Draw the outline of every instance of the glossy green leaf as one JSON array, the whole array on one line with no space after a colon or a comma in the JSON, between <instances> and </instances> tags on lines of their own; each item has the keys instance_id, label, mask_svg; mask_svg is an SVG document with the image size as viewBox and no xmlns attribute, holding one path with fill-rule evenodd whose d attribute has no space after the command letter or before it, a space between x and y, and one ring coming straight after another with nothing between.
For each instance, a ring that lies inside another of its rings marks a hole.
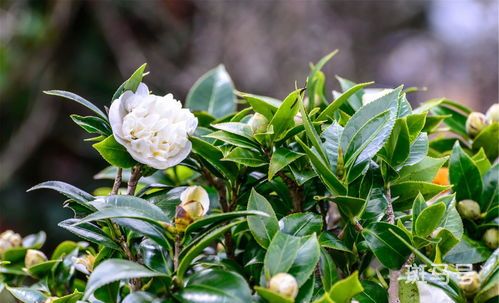
<instances>
[{"instance_id":1,"label":"glossy green leaf","mask_svg":"<svg viewBox=\"0 0 499 303\"><path fill-rule=\"evenodd\" d=\"M320 245L323 247L331 249L336 250L347 252L352 252L337 236L330 232L326 231L322 233L321 232L319 239Z\"/></svg>"},{"instance_id":2,"label":"glossy green leaf","mask_svg":"<svg viewBox=\"0 0 499 303\"><path fill-rule=\"evenodd\" d=\"M402 118L403 119L397 119L394 126L389 138L385 145L383 149L381 149L380 154L392 167L396 167L402 164L406 161L409 156L411 143L410 138L409 131L406 119Z\"/></svg>"},{"instance_id":3,"label":"glossy green leaf","mask_svg":"<svg viewBox=\"0 0 499 303\"><path fill-rule=\"evenodd\" d=\"M420 181L431 182L435 176L438 171L447 160L447 157L441 158L433 158L427 156L422 160L415 164L410 166L404 166L399 172L399 177L396 182L413 181Z\"/></svg>"},{"instance_id":4,"label":"glossy green leaf","mask_svg":"<svg viewBox=\"0 0 499 303\"><path fill-rule=\"evenodd\" d=\"M326 249L322 248L321 247L320 254L319 268L322 286L327 293L330 290L334 283L338 281L339 279L338 273L334 262L331 256Z\"/></svg>"},{"instance_id":5,"label":"glossy green leaf","mask_svg":"<svg viewBox=\"0 0 499 303\"><path fill-rule=\"evenodd\" d=\"M125 91L129 90L133 92L135 92L142 81L144 74L145 69L147 65L145 62L143 65L142 65L136 70L134 72L130 77L130 78L123 82L113 95L112 100L113 101L119 98Z\"/></svg>"},{"instance_id":6,"label":"glossy green leaf","mask_svg":"<svg viewBox=\"0 0 499 303\"><path fill-rule=\"evenodd\" d=\"M467 136L466 128L465 124L467 119L467 115L455 110L445 106L435 106L429 110L435 115L451 115L443 121L450 129L466 138Z\"/></svg>"},{"instance_id":7,"label":"glossy green leaf","mask_svg":"<svg viewBox=\"0 0 499 303\"><path fill-rule=\"evenodd\" d=\"M289 268L288 273L295 277L298 283L299 288L306 283L310 276L314 273L316 266L319 261L320 257L320 247L319 243L315 234L301 238L301 243L297 251L296 257L293 262L292 266Z\"/></svg>"},{"instance_id":8,"label":"glossy green leaf","mask_svg":"<svg viewBox=\"0 0 499 303\"><path fill-rule=\"evenodd\" d=\"M204 137L216 139L228 144L243 148L250 149L257 149L258 145L244 137L223 131L216 131L209 134L204 136Z\"/></svg>"},{"instance_id":9,"label":"glossy green leaf","mask_svg":"<svg viewBox=\"0 0 499 303\"><path fill-rule=\"evenodd\" d=\"M360 303L388 303L388 297L387 290L377 283L369 280L360 281L363 288L362 292L353 297Z\"/></svg>"},{"instance_id":10,"label":"glossy green leaf","mask_svg":"<svg viewBox=\"0 0 499 303\"><path fill-rule=\"evenodd\" d=\"M267 288L260 287L258 286L254 286L255 290L258 294L258 295L264 299L268 302L277 303L292 303L295 301L290 298L284 296Z\"/></svg>"},{"instance_id":11,"label":"glossy green leaf","mask_svg":"<svg viewBox=\"0 0 499 303\"><path fill-rule=\"evenodd\" d=\"M164 273L154 272L139 264L131 261L119 259L109 259L98 265L91 274L87 283L83 299L87 300L95 291L101 287L116 281L135 278L146 278L166 276Z\"/></svg>"},{"instance_id":12,"label":"glossy green leaf","mask_svg":"<svg viewBox=\"0 0 499 303\"><path fill-rule=\"evenodd\" d=\"M273 209L269 202L261 195L252 188L248 201L248 205L247 207L248 211L252 210L256 211L260 211L266 213L269 217L257 216L252 216L248 217L248 224L249 228L255 239L263 248L267 248L269 244L274 236L279 230L279 224L277 218Z\"/></svg>"},{"instance_id":13,"label":"glossy green leaf","mask_svg":"<svg viewBox=\"0 0 499 303\"><path fill-rule=\"evenodd\" d=\"M112 165L122 168L129 168L133 166L137 163L130 155L124 147L116 141L113 135L109 135L106 139L92 145L107 162Z\"/></svg>"},{"instance_id":14,"label":"glossy green leaf","mask_svg":"<svg viewBox=\"0 0 499 303\"><path fill-rule=\"evenodd\" d=\"M228 154L221 161L228 161L250 167L258 167L268 165L268 160L260 152L256 152L252 150L236 147Z\"/></svg>"},{"instance_id":15,"label":"glossy green leaf","mask_svg":"<svg viewBox=\"0 0 499 303\"><path fill-rule=\"evenodd\" d=\"M388 268L393 269L400 269L412 251L389 230L391 230L410 243L410 240L406 234L406 233L396 226L388 223L379 222L371 225L363 230L362 233L370 249L382 264Z\"/></svg>"},{"instance_id":16,"label":"glossy green leaf","mask_svg":"<svg viewBox=\"0 0 499 303\"><path fill-rule=\"evenodd\" d=\"M128 295L123 299L122 303L145 303L158 302L160 299L147 292L143 291L138 291L131 293Z\"/></svg>"},{"instance_id":17,"label":"glossy green leaf","mask_svg":"<svg viewBox=\"0 0 499 303\"><path fill-rule=\"evenodd\" d=\"M499 123L495 122L497 123L493 123L482 130L473 141L472 148L475 152L483 148L487 156L491 162L495 161L499 155Z\"/></svg>"},{"instance_id":18,"label":"glossy green leaf","mask_svg":"<svg viewBox=\"0 0 499 303\"><path fill-rule=\"evenodd\" d=\"M106 137L112 134L112 130L107 121L99 117L89 116L70 115L71 119L78 125L88 133L95 133L100 135L107 136Z\"/></svg>"},{"instance_id":19,"label":"glossy green leaf","mask_svg":"<svg viewBox=\"0 0 499 303\"><path fill-rule=\"evenodd\" d=\"M59 223L58 226L59 226L80 237L86 240L94 243L98 245L102 245L114 249L119 249L119 247L102 229L95 225L90 223L77 224L81 220L77 219L68 219Z\"/></svg>"},{"instance_id":20,"label":"glossy green leaf","mask_svg":"<svg viewBox=\"0 0 499 303\"><path fill-rule=\"evenodd\" d=\"M446 208L445 204L442 202L438 202L440 203L435 203L423 209L420 213L416 220L415 227L415 231L417 235L421 237L425 237L431 234L439 224L445 214Z\"/></svg>"},{"instance_id":21,"label":"glossy green leaf","mask_svg":"<svg viewBox=\"0 0 499 303\"><path fill-rule=\"evenodd\" d=\"M225 161L221 161L223 155L221 151L216 147L212 145L205 141L195 137L191 137L190 139L192 143L192 152L199 155L203 160L207 162L216 169L218 173L222 175L229 180L235 180L237 172L237 167L233 163Z\"/></svg>"},{"instance_id":22,"label":"glossy green leaf","mask_svg":"<svg viewBox=\"0 0 499 303\"><path fill-rule=\"evenodd\" d=\"M456 194L457 201L468 199L476 200L480 195L482 191L482 181L480 173L473 161L463 150L460 146L459 142L455 142L449 162L449 175L450 181L453 186L453 189Z\"/></svg>"},{"instance_id":23,"label":"glossy green leaf","mask_svg":"<svg viewBox=\"0 0 499 303\"><path fill-rule=\"evenodd\" d=\"M427 112L422 112L424 113L417 114L413 114L406 116L406 120L409 134L409 138L411 143L417 138L425 125L426 120Z\"/></svg>"},{"instance_id":24,"label":"glossy green leaf","mask_svg":"<svg viewBox=\"0 0 499 303\"><path fill-rule=\"evenodd\" d=\"M457 264L473 264L480 263L488 259L491 253L489 249L483 244L470 238L466 235L463 235L461 241L451 250L444 256L444 261L448 263Z\"/></svg>"},{"instance_id":25,"label":"glossy green leaf","mask_svg":"<svg viewBox=\"0 0 499 303\"><path fill-rule=\"evenodd\" d=\"M352 219L360 215L360 214L366 203L366 200L364 199L354 197L344 196L338 196L333 198L335 199L333 200L337 205L342 215L346 216L350 219Z\"/></svg>"},{"instance_id":26,"label":"glossy green leaf","mask_svg":"<svg viewBox=\"0 0 499 303\"><path fill-rule=\"evenodd\" d=\"M108 122L108 118L106 114L101 110L89 101L73 93L61 90L51 90L49 91L44 91L45 94L57 96L65 98L76 102L84 106L92 111L98 115L98 116Z\"/></svg>"},{"instance_id":27,"label":"glossy green leaf","mask_svg":"<svg viewBox=\"0 0 499 303\"><path fill-rule=\"evenodd\" d=\"M356 295L362 292L364 289L362 285L359 280L357 271L346 278L335 283L329 292L330 297L334 300L335 303L347 303Z\"/></svg>"},{"instance_id":28,"label":"glossy green leaf","mask_svg":"<svg viewBox=\"0 0 499 303\"><path fill-rule=\"evenodd\" d=\"M112 195L110 196L102 197L95 201L93 204L97 209L101 211L108 208L112 209L116 209L121 208L128 209L135 212L141 216L146 216L153 220L159 221L168 222L169 219L158 206L154 205L150 203L146 200L134 196L116 195Z\"/></svg>"},{"instance_id":29,"label":"glossy green leaf","mask_svg":"<svg viewBox=\"0 0 499 303\"><path fill-rule=\"evenodd\" d=\"M235 211L226 213L212 214L195 221L189 225L185 231L185 235L188 235L198 230L206 227L215 225L220 223L226 221L236 218L248 216L260 216L264 218L270 217L270 215L263 211L253 210L248 210L244 211Z\"/></svg>"},{"instance_id":30,"label":"glossy green leaf","mask_svg":"<svg viewBox=\"0 0 499 303\"><path fill-rule=\"evenodd\" d=\"M363 106L362 97L364 95L364 91L361 89L356 92L349 97L346 105L341 108L348 108L348 113L351 114L351 112L355 112L357 111ZM336 77L341 87L342 92L346 92L357 84L347 79L337 76Z\"/></svg>"},{"instance_id":31,"label":"glossy green leaf","mask_svg":"<svg viewBox=\"0 0 499 303\"><path fill-rule=\"evenodd\" d=\"M236 99L234 93L234 87L231 79L224 66L220 65L205 74L193 85L188 94L186 100L186 107L187 107L194 111L205 111L217 118L230 114L236 110Z\"/></svg>"},{"instance_id":32,"label":"glossy green leaf","mask_svg":"<svg viewBox=\"0 0 499 303\"><path fill-rule=\"evenodd\" d=\"M425 156L427 156L429 147L429 142L428 137L426 133L420 133L420 134L411 145L409 155L403 166L408 165L413 165L424 159Z\"/></svg>"},{"instance_id":33,"label":"glossy green leaf","mask_svg":"<svg viewBox=\"0 0 499 303\"><path fill-rule=\"evenodd\" d=\"M254 95L245 93L240 95L250 104L254 111L263 115L270 121L273 117L282 102L279 100L270 97Z\"/></svg>"},{"instance_id":34,"label":"glossy green leaf","mask_svg":"<svg viewBox=\"0 0 499 303\"><path fill-rule=\"evenodd\" d=\"M486 212L490 210L494 205L499 205L499 163L497 163L483 176L483 190L479 200L481 212Z\"/></svg>"},{"instance_id":35,"label":"glossy green leaf","mask_svg":"<svg viewBox=\"0 0 499 303\"><path fill-rule=\"evenodd\" d=\"M281 232L291 235L296 236L305 236L310 235L314 233L320 233L322 229L323 224L321 216L310 212L304 213L295 213L282 218L279 222Z\"/></svg>"},{"instance_id":36,"label":"glossy green leaf","mask_svg":"<svg viewBox=\"0 0 499 303\"><path fill-rule=\"evenodd\" d=\"M212 127L216 129L224 131L229 133L243 137L249 140L253 140L252 135L253 137L253 133L250 126L248 124L239 122L226 122L222 123L212 124Z\"/></svg>"},{"instance_id":37,"label":"glossy green leaf","mask_svg":"<svg viewBox=\"0 0 499 303\"><path fill-rule=\"evenodd\" d=\"M286 148L277 148L273 153L270 160L268 175L268 180L272 180L273 177L280 171L286 167L290 164L304 155L303 153L299 153Z\"/></svg>"},{"instance_id":38,"label":"glossy green leaf","mask_svg":"<svg viewBox=\"0 0 499 303\"><path fill-rule=\"evenodd\" d=\"M272 239L268 247L264 260L264 270L267 280L279 273L288 272L293 265L299 249L301 245L301 238L289 235L279 232L277 232Z\"/></svg>"},{"instance_id":39,"label":"glossy green leaf","mask_svg":"<svg viewBox=\"0 0 499 303\"><path fill-rule=\"evenodd\" d=\"M37 290L31 288L25 287L7 287L7 289L15 298L21 302L26 303L44 303L47 298L48 297L41 292Z\"/></svg>"},{"instance_id":40,"label":"glossy green leaf","mask_svg":"<svg viewBox=\"0 0 499 303\"><path fill-rule=\"evenodd\" d=\"M181 302L190 303L217 303L221 302L242 303L252 302L251 291L245 279L240 275L234 272L230 272L222 269L208 269L196 273L192 275L184 288L180 290L176 296Z\"/></svg>"},{"instance_id":41,"label":"glossy green leaf","mask_svg":"<svg viewBox=\"0 0 499 303\"><path fill-rule=\"evenodd\" d=\"M39 189L51 189L56 191L73 200L85 205L88 205L88 202L93 201L95 198L88 193L72 185L59 181L46 181L35 186L27 190L28 192Z\"/></svg>"},{"instance_id":42,"label":"glossy green leaf","mask_svg":"<svg viewBox=\"0 0 499 303\"><path fill-rule=\"evenodd\" d=\"M483 148L479 148L481 149L471 158L479 170L482 177L486 174L486 172L490 169L492 165L486 155Z\"/></svg>"},{"instance_id":43,"label":"glossy green leaf","mask_svg":"<svg viewBox=\"0 0 499 303\"><path fill-rule=\"evenodd\" d=\"M297 89L288 95L283 101L280 105L269 124L273 126L274 136L278 137L284 132L289 129L294 125L294 116L298 113L299 107L298 99L298 95L301 94L302 89Z\"/></svg>"},{"instance_id":44,"label":"glossy green leaf","mask_svg":"<svg viewBox=\"0 0 499 303\"><path fill-rule=\"evenodd\" d=\"M340 141L341 135L343 131L343 127L342 127L335 121L325 130L322 132L321 136L324 141L324 149L326 153L332 171L336 174L339 158L338 160L340 149Z\"/></svg>"},{"instance_id":45,"label":"glossy green leaf","mask_svg":"<svg viewBox=\"0 0 499 303\"><path fill-rule=\"evenodd\" d=\"M436 195L441 192L448 189L450 187L435 184L430 182L416 181L406 181L398 183L391 185L391 190L392 198L399 198L393 202L394 207L398 210L404 210L408 209L412 207L412 203L419 193L421 193L425 200L429 200Z\"/></svg>"},{"instance_id":46,"label":"glossy green leaf","mask_svg":"<svg viewBox=\"0 0 499 303\"><path fill-rule=\"evenodd\" d=\"M416 227L415 227L417 219L421 212L427 207L426 202L424 198L421 194L418 194L416 198L414 200L412 208L412 230L415 231L416 229Z\"/></svg>"}]
</instances>

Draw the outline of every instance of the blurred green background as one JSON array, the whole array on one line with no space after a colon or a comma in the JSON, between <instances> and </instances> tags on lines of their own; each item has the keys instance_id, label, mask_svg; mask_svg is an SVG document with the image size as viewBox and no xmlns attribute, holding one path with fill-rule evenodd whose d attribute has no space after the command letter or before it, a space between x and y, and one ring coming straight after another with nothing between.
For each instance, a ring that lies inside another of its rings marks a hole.
<instances>
[{"instance_id":1,"label":"blurred green background","mask_svg":"<svg viewBox=\"0 0 499 303\"><path fill-rule=\"evenodd\" d=\"M40 93L47 89L61 89L75 92L102 106L109 105L114 90L141 64L147 61L151 74L145 78L150 87L157 95L170 92L183 101L189 88L199 76L219 63L225 64L239 90L281 98L294 88L296 82L303 85L310 63L337 48L341 51L324 70L329 78L329 88L337 88L333 75L337 74L357 82L376 80L376 87L391 87L402 83L408 86L428 87L428 91L412 94L411 102L416 103L434 97L448 97L483 112L498 99L498 2L494 0L386 1L280 1L166 0L123 1L99 0L88 1L70 0L0 0L0 230L14 229L24 235L42 229L48 233L49 248L62 239L73 238L56 225L71 214L61 207L64 198L48 191L24 192L31 186L46 180L62 180L89 191L100 186L109 186L108 182L94 180L92 176L106 166L89 144L82 142L85 136L67 115L74 113L87 114L86 110L80 106Z\"/></svg>"}]
</instances>

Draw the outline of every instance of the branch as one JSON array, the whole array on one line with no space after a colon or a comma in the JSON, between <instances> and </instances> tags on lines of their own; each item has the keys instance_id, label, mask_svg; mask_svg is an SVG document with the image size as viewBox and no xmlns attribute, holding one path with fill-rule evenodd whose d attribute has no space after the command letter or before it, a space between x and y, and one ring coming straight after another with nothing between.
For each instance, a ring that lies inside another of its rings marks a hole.
<instances>
[{"instance_id":1,"label":"branch","mask_svg":"<svg viewBox=\"0 0 499 303\"><path fill-rule=\"evenodd\" d=\"M388 291L389 297L389 303L400 303L399 296L399 284L398 280L400 275L400 270L389 270L389 287ZM387 219L390 224L395 224L395 219L392 201L391 194L390 184L388 183L385 188L386 192L387 204Z\"/></svg>"},{"instance_id":2,"label":"branch","mask_svg":"<svg viewBox=\"0 0 499 303\"><path fill-rule=\"evenodd\" d=\"M118 169L113 185L110 195L114 195L118 194L118 192L122 182L122 168L118 168Z\"/></svg>"},{"instance_id":3,"label":"branch","mask_svg":"<svg viewBox=\"0 0 499 303\"><path fill-rule=\"evenodd\" d=\"M138 182L141 177L141 166L140 164L133 166L131 176L128 182L127 193L127 195L134 195Z\"/></svg>"}]
</instances>

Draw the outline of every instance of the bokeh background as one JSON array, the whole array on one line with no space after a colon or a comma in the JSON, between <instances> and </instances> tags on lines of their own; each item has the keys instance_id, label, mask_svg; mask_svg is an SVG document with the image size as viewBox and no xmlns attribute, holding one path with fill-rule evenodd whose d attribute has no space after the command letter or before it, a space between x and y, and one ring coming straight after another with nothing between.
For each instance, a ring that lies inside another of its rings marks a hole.
<instances>
[{"instance_id":1,"label":"bokeh background","mask_svg":"<svg viewBox=\"0 0 499 303\"><path fill-rule=\"evenodd\" d=\"M311 63L336 48L341 51L324 70L329 78L329 88L338 88L333 76L337 74L357 82L375 80L378 87L391 87L399 85L426 87L427 91L410 95L414 104L435 97L447 97L482 111L498 100L498 2L494 0L467 0L411 1L381 0L362 1L266 0L241 1L207 0L145 0L141 1L81 0L0 0L0 231L10 228L24 234L45 230L49 236L49 248L58 241L73 237L56 226L58 222L70 216L68 211L60 207L63 201L61 196L48 191L24 192L33 185L48 180L62 180L89 191L101 186L109 186L108 182L93 180L93 175L106 166L89 144L81 141L86 137L67 115L74 113L87 114L83 107L40 93L47 89L63 89L77 93L101 106L109 105L114 90L142 63L148 62L150 73L146 80L155 93L173 92L178 99L184 100L189 88L200 75L220 63L225 65L239 90L281 98L294 88L296 82L303 84Z\"/></svg>"}]
</instances>

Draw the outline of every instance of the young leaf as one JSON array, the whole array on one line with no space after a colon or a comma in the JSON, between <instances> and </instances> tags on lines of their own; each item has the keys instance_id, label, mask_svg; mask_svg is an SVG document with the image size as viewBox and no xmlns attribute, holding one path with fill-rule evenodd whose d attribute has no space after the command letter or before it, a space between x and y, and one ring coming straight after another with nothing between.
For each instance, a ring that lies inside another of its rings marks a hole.
<instances>
[{"instance_id":1,"label":"young leaf","mask_svg":"<svg viewBox=\"0 0 499 303\"><path fill-rule=\"evenodd\" d=\"M295 213L282 218L279 222L281 232L291 235L296 236L306 236L311 235L314 233L320 233L322 229L323 224L321 216L309 212L305 213Z\"/></svg>"},{"instance_id":2,"label":"young leaf","mask_svg":"<svg viewBox=\"0 0 499 303\"><path fill-rule=\"evenodd\" d=\"M421 237L425 237L431 234L436 227L438 226L444 215L446 210L446 205L442 202L438 202L440 203L435 203L423 209L419 215L416 220L415 227L415 234Z\"/></svg>"},{"instance_id":3,"label":"young leaf","mask_svg":"<svg viewBox=\"0 0 499 303\"><path fill-rule=\"evenodd\" d=\"M268 164L268 162L265 157L261 154L257 152L239 147L236 147L228 154L221 161L227 161L234 162L241 165L251 167L257 167L264 166Z\"/></svg>"},{"instance_id":4,"label":"young leaf","mask_svg":"<svg viewBox=\"0 0 499 303\"><path fill-rule=\"evenodd\" d=\"M365 82L367 83L363 83L357 84L349 88L325 108L319 115L316 120L319 121L325 120L325 119L333 117L334 114L346 101L360 90L367 86L368 86L374 83L375 82Z\"/></svg>"},{"instance_id":5,"label":"young leaf","mask_svg":"<svg viewBox=\"0 0 499 303\"><path fill-rule=\"evenodd\" d=\"M188 94L186 100L186 107L187 107L194 111L205 111L217 118L220 118L232 113L236 110L236 100L234 92L234 87L231 79L224 66L220 65L205 74L193 85Z\"/></svg>"},{"instance_id":6,"label":"young leaf","mask_svg":"<svg viewBox=\"0 0 499 303\"><path fill-rule=\"evenodd\" d=\"M92 145L107 162L114 166L122 168L129 168L133 166L137 163L130 155L124 147L116 141L113 135L110 136L100 142L96 143Z\"/></svg>"},{"instance_id":7,"label":"young leaf","mask_svg":"<svg viewBox=\"0 0 499 303\"><path fill-rule=\"evenodd\" d=\"M298 96L302 91L301 89L297 89L288 95L283 101L280 105L269 124L273 126L273 128L275 137L277 138L284 132L293 126L294 122L293 118L297 113L299 109Z\"/></svg>"},{"instance_id":8,"label":"young leaf","mask_svg":"<svg viewBox=\"0 0 499 303\"><path fill-rule=\"evenodd\" d=\"M254 111L261 114L266 117L269 121L273 119L274 114L276 113L282 102L279 100L270 97L247 94L245 93L241 95L250 105Z\"/></svg>"},{"instance_id":9,"label":"young leaf","mask_svg":"<svg viewBox=\"0 0 499 303\"><path fill-rule=\"evenodd\" d=\"M415 198L420 194L424 197L425 201L430 199L439 193L445 190L449 189L449 186L444 186L435 184L430 182L416 181L405 181L391 185L391 192L393 198L398 197L398 199L394 201L393 206L398 210L405 210L410 209Z\"/></svg>"},{"instance_id":10,"label":"young leaf","mask_svg":"<svg viewBox=\"0 0 499 303\"><path fill-rule=\"evenodd\" d=\"M463 151L458 142L455 142L449 162L449 175L450 181L453 185L453 189L456 194L457 201L468 199L477 200L482 191L482 182L480 172L471 158Z\"/></svg>"},{"instance_id":11,"label":"young leaf","mask_svg":"<svg viewBox=\"0 0 499 303\"><path fill-rule=\"evenodd\" d=\"M269 181L280 171L286 167L294 161L298 159L304 155L303 153L299 153L286 148L277 148L272 154L269 166L268 177Z\"/></svg>"},{"instance_id":12,"label":"young leaf","mask_svg":"<svg viewBox=\"0 0 499 303\"><path fill-rule=\"evenodd\" d=\"M316 266L319 261L320 257L320 247L319 243L315 234L311 235L306 237L301 237L301 243L297 251L296 257L294 260L292 265L287 272L293 276L294 276L298 283L299 288L306 283L309 278L315 270Z\"/></svg>"},{"instance_id":13,"label":"young leaf","mask_svg":"<svg viewBox=\"0 0 499 303\"><path fill-rule=\"evenodd\" d=\"M279 224L277 218L273 209L269 202L261 195L252 188L248 201L247 209L249 210L260 211L266 213L269 217L257 216L252 216L248 217L248 224L249 228L255 239L263 248L267 248L269 244L274 236L279 230Z\"/></svg>"},{"instance_id":14,"label":"young leaf","mask_svg":"<svg viewBox=\"0 0 499 303\"><path fill-rule=\"evenodd\" d=\"M493 123L482 130L473 141L472 148L475 152L483 148L487 156L491 162L495 161L499 154L499 123L495 122L497 123Z\"/></svg>"},{"instance_id":15,"label":"young leaf","mask_svg":"<svg viewBox=\"0 0 499 303\"><path fill-rule=\"evenodd\" d=\"M116 281L135 278L146 278L166 276L166 274L158 272L152 271L141 265L132 261L117 259L108 259L100 264L91 274L87 283L83 300L87 300L95 291L101 287Z\"/></svg>"},{"instance_id":16,"label":"young leaf","mask_svg":"<svg viewBox=\"0 0 499 303\"><path fill-rule=\"evenodd\" d=\"M265 276L268 280L275 275L279 273L284 273L288 272L293 264L297 255L298 250L301 244L301 238L289 235L279 232L277 232L272 239L268 247L267 252L265 256L264 263L264 268Z\"/></svg>"},{"instance_id":17,"label":"young leaf","mask_svg":"<svg viewBox=\"0 0 499 303\"><path fill-rule=\"evenodd\" d=\"M432 158L427 156L416 164L409 166L404 166L399 172L399 177L395 182L414 181L420 181L431 182L435 176L438 171L447 160L447 157L439 158Z\"/></svg>"},{"instance_id":18,"label":"young leaf","mask_svg":"<svg viewBox=\"0 0 499 303\"><path fill-rule=\"evenodd\" d=\"M334 303L347 303L356 295L362 292L364 289L362 285L359 280L357 271L356 271L348 277L335 283L329 292L329 296L334 299Z\"/></svg>"},{"instance_id":19,"label":"young leaf","mask_svg":"<svg viewBox=\"0 0 499 303\"><path fill-rule=\"evenodd\" d=\"M338 160L340 149L340 138L343 131L343 127L342 127L335 121L325 130L324 130L321 136L324 141L324 148L332 171L336 173L339 159Z\"/></svg>"},{"instance_id":20,"label":"young leaf","mask_svg":"<svg viewBox=\"0 0 499 303\"><path fill-rule=\"evenodd\" d=\"M496 163L485 175L483 178L483 191L479 201L480 205L480 209L484 212L489 211L494 205L498 205L499 201L499 163Z\"/></svg>"},{"instance_id":21,"label":"young leaf","mask_svg":"<svg viewBox=\"0 0 499 303\"><path fill-rule=\"evenodd\" d=\"M130 78L121 84L120 86L113 95L112 100L113 101L119 98L124 92L129 90L133 92L135 92L142 81L144 74L145 69L147 65L148 64L144 63L136 70L134 72L130 77Z\"/></svg>"}]
</instances>

